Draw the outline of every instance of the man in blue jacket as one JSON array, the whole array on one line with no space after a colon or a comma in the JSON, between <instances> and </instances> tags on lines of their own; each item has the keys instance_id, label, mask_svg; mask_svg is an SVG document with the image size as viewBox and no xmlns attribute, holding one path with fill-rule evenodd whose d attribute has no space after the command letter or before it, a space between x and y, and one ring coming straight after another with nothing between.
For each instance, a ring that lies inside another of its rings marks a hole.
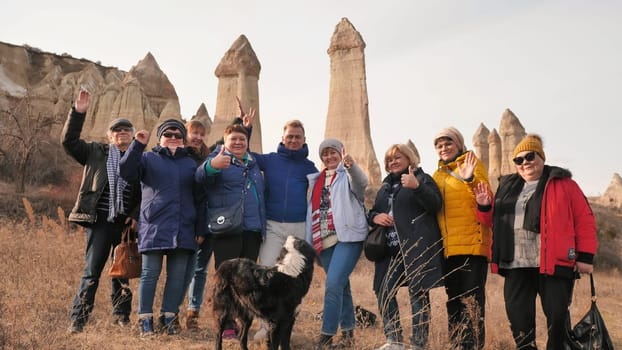
<instances>
[{"instance_id":1,"label":"man in blue jacket","mask_svg":"<svg viewBox=\"0 0 622 350\"><path fill-rule=\"evenodd\" d=\"M308 159L308 148L306 142L304 126L299 120L290 120L285 124L282 139L277 148L277 152L262 154L253 153L260 168L264 173L267 228L266 237L260 248L259 261L262 265L270 266L274 265L287 236L292 235L305 240L305 224L307 207L306 198L308 184L307 175L318 171L313 162ZM267 325L262 322L261 326L253 338L255 341L267 338Z\"/></svg>"}]
</instances>

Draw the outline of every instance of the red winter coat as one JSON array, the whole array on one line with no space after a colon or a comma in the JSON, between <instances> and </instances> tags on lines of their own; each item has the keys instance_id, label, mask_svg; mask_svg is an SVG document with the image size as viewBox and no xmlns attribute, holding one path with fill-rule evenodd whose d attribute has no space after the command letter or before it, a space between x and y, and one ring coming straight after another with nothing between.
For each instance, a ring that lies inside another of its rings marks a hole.
<instances>
[{"instance_id":1,"label":"red winter coat","mask_svg":"<svg viewBox=\"0 0 622 350\"><path fill-rule=\"evenodd\" d=\"M540 261L540 273L572 278L574 266L577 261L592 264L597 245L595 218L585 196L575 181L571 179L571 173L563 168L545 166L544 174L546 183L543 190L540 208L539 228L541 242ZM513 261L514 207L518 195L525 181L517 174L501 177L494 204L493 221L492 272L498 272L498 265L500 261Z\"/></svg>"}]
</instances>

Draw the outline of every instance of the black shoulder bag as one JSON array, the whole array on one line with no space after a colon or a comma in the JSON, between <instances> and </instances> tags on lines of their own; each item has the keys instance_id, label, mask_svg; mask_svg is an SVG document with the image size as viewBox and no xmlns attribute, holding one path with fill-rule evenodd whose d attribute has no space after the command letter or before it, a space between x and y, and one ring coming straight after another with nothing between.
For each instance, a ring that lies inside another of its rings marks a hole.
<instances>
[{"instance_id":1,"label":"black shoulder bag","mask_svg":"<svg viewBox=\"0 0 622 350\"><path fill-rule=\"evenodd\" d=\"M233 206L218 208L208 208L207 214L208 220L208 230L211 235L216 238L225 234L240 234L243 230L244 206L247 190L249 185L248 182L248 169L244 169L244 183L242 195L238 203Z\"/></svg>"},{"instance_id":2,"label":"black shoulder bag","mask_svg":"<svg viewBox=\"0 0 622 350\"><path fill-rule=\"evenodd\" d=\"M591 349L614 350L613 346L603 319L596 304L596 296L593 275L590 273L591 295L591 306L589 310L575 326L571 329L570 313L568 312L567 316L564 347L569 350L586 350Z\"/></svg>"}]
</instances>

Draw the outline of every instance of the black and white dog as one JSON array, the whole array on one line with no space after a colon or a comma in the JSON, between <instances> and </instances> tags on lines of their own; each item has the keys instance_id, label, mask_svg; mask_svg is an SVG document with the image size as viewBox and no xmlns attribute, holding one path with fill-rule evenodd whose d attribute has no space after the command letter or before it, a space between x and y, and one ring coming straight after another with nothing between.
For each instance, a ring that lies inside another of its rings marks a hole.
<instances>
[{"instance_id":1,"label":"black and white dog","mask_svg":"<svg viewBox=\"0 0 622 350\"><path fill-rule=\"evenodd\" d=\"M295 319L296 309L309 289L312 279L316 254L312 246L303 240L289 236L285 243L275 266L267 267L259 265L249 259L241 258L229 260L222 263L216 272L216 282L213 295L213 310L217 328L216 350L222 350L222 333L226 324L230 320L237 320L240 330L240 345L242 350L247 350L248 331L254 317L262 318L269 323L268 349L277 350L280 346L282 350L290 350L290 339Z\"/></svg>"}]
</instances>

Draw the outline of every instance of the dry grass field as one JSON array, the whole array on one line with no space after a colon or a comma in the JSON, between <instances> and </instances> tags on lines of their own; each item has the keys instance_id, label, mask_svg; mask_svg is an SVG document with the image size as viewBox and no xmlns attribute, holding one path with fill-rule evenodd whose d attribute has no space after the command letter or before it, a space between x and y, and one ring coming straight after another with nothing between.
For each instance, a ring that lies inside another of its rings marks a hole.
<instances>
[{"instance_id":1,"label":"dry grass field","mask_svg":"<svg viewBox=\"0 0 622 350\"><path fill-rule=\"evenodd\" d=\"M200 321L201 331L191 332L185 329L177 336L160 335L149 339L141 339L136 324L136 314L132 315L132 328L120 328L109 323L110 305L108 276L102 277L93 315L82 334L68 335L69 308L80 278L83 265L84 235L82 230L68 227L64 221L64 213L59 209L57 218L37 217L31 212L20 221L0 219L0 344L1 349L208 349L214 348L210 304L204 305ZM311 349L320 329L320 322L317 317L322 307L324 272L317 267L311 289L301 307L292 338L293 349ZM487 330L486 349L514 349L502 300L502 277L490 275L487 287L486 324ZM611 270L596 273L598 303L617 347L622 348L622 299L617 294L622 288L621 271ZM355 303L377 313L375 298L371 288L373 265L362 257L351 279ZM446 296L441 288L432 291L432 319L430 341L430 349L448 349L445 307ZM381 328L378 323L375 327L355 330L356 349L374 349L384 342ZM571 312L576 321L589 307L589 279L583 278L577 282ZM407 330L409 325L406 294L403 289L399 294L403 323ZM545 339L544 318L539 310L538 345L543 349ZM238 343L230 341L225 344L225 349L238 349ZM138 280L131 280L131 287L136 296ZM251 344L251 349L263 349L265 344ZM185 304L181 310L182 322L185 315ZM153 309L158 310L159 304L158 298ZM135 310L138 301L135 296L133 304Z\"/></svg>"}]
</instances>

